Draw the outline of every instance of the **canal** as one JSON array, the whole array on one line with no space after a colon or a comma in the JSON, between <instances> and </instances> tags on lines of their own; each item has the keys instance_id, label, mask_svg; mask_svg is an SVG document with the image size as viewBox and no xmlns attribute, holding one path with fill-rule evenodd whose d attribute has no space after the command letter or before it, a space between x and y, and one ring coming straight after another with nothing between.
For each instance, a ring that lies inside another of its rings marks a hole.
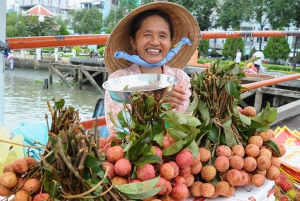
<instances>
[{"instance_id":1,"label":"canal","mask_svg":"<svg viewBox=\"0 0 300 201\"><path fill-rule=\"evenodd\" d=\"M16 68L12 71L7 69L4 73L5 80L4 95L4 127L9 132L20 125L21 122L27 123L34 122L45 122L45 114L51 117L46 102L49 101L52 106L53 104L53 98L57 101L61 99L65 100L65 106L72 106L77 110L79 110L80 119L83 120L89 119L92 117L95 105L100 96L93 86L87 85L83 86L83 90L69 88L65 85L61 83L59 77L53 74L53 85L49 85L48 89L44 89L44 79L48 79L48 71L44 70L38 70L23 68ZM69 73L65 72L64 74L66 77Z\"/></svg>"}]
</instances>

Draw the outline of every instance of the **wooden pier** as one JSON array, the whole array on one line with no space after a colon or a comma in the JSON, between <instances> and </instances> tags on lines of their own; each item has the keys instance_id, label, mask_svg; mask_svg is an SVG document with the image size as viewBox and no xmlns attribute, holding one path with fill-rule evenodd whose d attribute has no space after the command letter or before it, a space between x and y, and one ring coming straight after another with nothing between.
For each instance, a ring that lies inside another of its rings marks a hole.
<instances>
[{"instance_id":1,"label":"wooden pier","mask_svg":"<svg viewBox=\"0 0 300 201\"><path fill-rule=\"evenodd\" d=\"M52 84L52 74L55 73L59 76L62 81L70 88L74 89L74 87L63 75L60 71L59 69L63 68L64 69L69 69L74 70L74 78L78 77L78 87L81 91L83 83L87 82L88 81L99 91L100 95L100 96L104 98L105 91L102 86L102 83L100 87L95 80L94 77L100 74L102 74L103 78L103 82L107 80L108 76L108 72L106 68L104 67L98 67L82 65L78 65L59 63L53 63L49 64L49 83ZM83 78L83 74L84 74L86 78L84 80Z\"/></svg>"}]
</instances>

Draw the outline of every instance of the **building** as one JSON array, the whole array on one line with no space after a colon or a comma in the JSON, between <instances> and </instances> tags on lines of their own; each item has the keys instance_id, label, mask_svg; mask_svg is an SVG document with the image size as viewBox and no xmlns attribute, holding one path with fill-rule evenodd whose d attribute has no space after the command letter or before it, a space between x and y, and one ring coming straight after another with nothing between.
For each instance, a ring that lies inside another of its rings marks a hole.
<instances>
[{"instance_id":1,"label":"building","mask_svg":"<svg viewBox=\"0 0 300 201\"><path fill-rule=\"evenodd\" d=\"M28 10L33 7L37 5L41 5L46 8L46 9L52 13L58 14L62 12L60 11L63 9L68 9L69 7L69 0L15 0L14 3L14 5L12 7L15 11L24 11ZM9 7L11 8L11 6Z\"/></svg>"}]
</instances>

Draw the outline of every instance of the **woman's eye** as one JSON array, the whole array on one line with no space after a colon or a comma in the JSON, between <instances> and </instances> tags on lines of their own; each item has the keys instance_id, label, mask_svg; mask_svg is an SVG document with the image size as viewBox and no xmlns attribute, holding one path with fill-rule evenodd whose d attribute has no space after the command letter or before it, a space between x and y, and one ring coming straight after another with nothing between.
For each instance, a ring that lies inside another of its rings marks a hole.
<instances>
[{"instance_id":1,"label":"woman's eye","mask_svg":"<svg viewBox=\"0 0 300 201\"><path fill-rule=\"evenodd\" d=\"M150 34L144 34L145 37L150 37Z\"/></svg>"},{"instance_id":2,"label":"woman's eye","mask_svg":"<svg viewBox=\"0 0 300 201\"><path fill-rule=\"evenodd\" d=\"M160 38L166 38L166 35L160 35Z\"/></svg>"}]
</instances>

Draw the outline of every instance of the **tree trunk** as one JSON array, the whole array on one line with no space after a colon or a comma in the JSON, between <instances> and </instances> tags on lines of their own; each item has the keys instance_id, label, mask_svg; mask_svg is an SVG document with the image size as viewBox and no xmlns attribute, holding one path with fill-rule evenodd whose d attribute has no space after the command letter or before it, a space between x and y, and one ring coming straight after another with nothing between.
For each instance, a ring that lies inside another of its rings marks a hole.
<instances>
[{"instance_id":1,"label":"tree trunk","mask_svg":"<svg viewBox=\"0 0 300 201\"><path fill-rule=\"evenodd\" d=\"M293 66L293 71L296 71L296 62L297 64L296 57L296 51L298 39L298 36L296 36L296 38L294 47L293 60L292 58Z\"/></svg>"}]
</instances>

